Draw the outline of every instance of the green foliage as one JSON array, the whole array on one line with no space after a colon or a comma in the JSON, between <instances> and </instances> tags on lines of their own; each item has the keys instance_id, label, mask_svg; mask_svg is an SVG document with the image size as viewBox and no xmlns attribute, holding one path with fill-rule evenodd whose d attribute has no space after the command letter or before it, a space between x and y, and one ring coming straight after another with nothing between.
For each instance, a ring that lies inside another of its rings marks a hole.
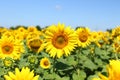
<instances>
[{"instance_id":1,"label":"green foliage","mask_svg":"<svg viewBox=\"0 0 120 80\"><path fill-rule=\"evenodd\" d=\"M2 59L0 59L0 78L1 80L3 79L3 75L7 74L8 71L10 71L14 72L14 68L17 67L20 69L21 69L26 66L34 70L35 74L41 75L40 76L39 80L91 80L94 76L99 77L96 75L100 72L106 73L106 64L108 64L110 58L111 59L116 57L113 55L111 55L111 50L108 50L111 48L100 48L94 45L94 53L91 53L90 48L90 47L85 48L77 47L70 55L66 57L64 56L58 59L56 58L54 59L48 56L50 55L44 51L44 50L38 54L34 53L36 52L31 52L25 45L26 51L21 57L20 60L14 60L13 59L14 63L12 63L11 67L4 66L4 60ZM40 66L40 60L45 57L46 57L50 60L51 64L51 67L48 69L44 69L41 67Z\"/></svg>"}]
</instances>

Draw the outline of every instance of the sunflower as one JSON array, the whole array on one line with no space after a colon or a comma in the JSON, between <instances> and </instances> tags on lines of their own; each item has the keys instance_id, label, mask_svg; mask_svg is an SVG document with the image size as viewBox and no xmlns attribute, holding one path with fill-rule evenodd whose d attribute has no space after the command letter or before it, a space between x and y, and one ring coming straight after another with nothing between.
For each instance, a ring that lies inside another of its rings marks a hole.
<instances>
[{"instance_id":1,"label":"sunflower","mask_svg":"<svg viewBox=\"0 0 120 80\"><path fill-rule=\"evenodd\" d=\"M118 38L115 38L113 41L112 48L113 46L113 52L118 53L120 53L120 42Z\"/></svg>"},{"instance_id":2,"label":"sunflower","mask_svg":"<svg viewBox=\"0 0 120 80\"><path fill-rule=\"evenodd\" d=\"M70 53L71 50L72 52L74 48L76 43L76 33L75 35L74 30L69 27L65 27L67 28L63 27L66 25L62 24L59 23L58 25L52 25L47 28L45 33L46 35L45 36L46 40L45 38L46 44L46 50L50 55L52 57L56 57L60 58L62 55L66 55L67 57Z\"/></svg>"},{"instance_id":3,"label":"sunflower","mask_svg":"<svg viewBox=\"0 0 120 80\"><path fill-rule=\"evenodd\" d=\"M51 68L50 67L50 63L49 59L45 57L46 58L42 58L40 62L40 66L45 69Z\"/></svg>"},{"instance_id":4,"label":"sunflower","mask_svg":"<svg viewBox=\"0 0 120 80\"><path fill-rule=\"evenodd\" d=\"M21 26L16 30L21 33L25 33L27 30L22 26Z\"/></svg>"},{"instance_id":5,"label":"sunflower","mask_svg":"<svg viewBox=\"0 0 120 80\"><path fill-rule=\"evenodd\" d=\"M22 40L20 41L24 40L24 35L20 33L21 34L18 34L14 35L15 39L20 40Z\"/></svg>"},{"instance_id":6,"label":"sunflower","mask_svg":"<svg viewBox=\"0 0 120 80\"><path fill-rule=\"evenodd\" d=\"M13 63L14 62L12 58L6 57L7 58L3 59L4 66L7 67L11 67Z\"/></svg>"},{"instance_id":7,"label":"sunflower","mask_svg":"<svg viewBox=\"0 0 120 80\"><path fill-rule=\"evenodd\" d=\"M110 41L109 41L111 38L109 32L105 31L107 32L103 32L103 36L102 39L106 44L110 44Z\"/></svg>"},{"instance_id":8,"label":"sunflower","mask_svg":"<svg viewBox=\"0 0 120 80\"><path fill-rule=\"evenodd\" d=\"M4 32L8 31L8 29L6 28L0 27L0 38Z\"/></svg>"},{"instance_id":9,"label":"sunflower","mask_svg":"<svg viewBox=\"0 0 120 80\"><path fill-rule=\"evenodd\" d=\"M99 75L101 79L102 80L120 80L120 61L118 60L110 60L110 62L108 66L107 65L108 75L109 73L108 77L105 76L101 74Z\"/></svg>"},{"instance_id":10,"label":"sunflower","mask_svg":"<svg viewBox=\"0 0 120 80\"><path fill-rule=\"evenodd\" d=\"M89 28L81 28L83 27L79 28L76 30L77 37L78 36L77 40L78 46L80 46L84 48L84 47L88 46L91 42L92 40L91 39L90 32Z\"/></svg>"},{"instance_id":11,"label":"sunflower","mask_svg":"<svg viewBox=\"0 0 120 80\"><path fill-rule=\"evenodd\" d=\"M10 31L8 30L2 34L2 37L8 37L6 38L13 37L14 39L13 31Z\"/></svg>"},{"instance_id":12,"label":"sunflower","mask_svg":"<svg viewBox=\"0 0 120 80\"><path fill-rule=\"evenodd\" d=\"M92 42L96 42L100 39L98 33L96 32L91 32L91 36Z\"/></svg>"},{"instance_id":13,"label":"sunflower","mask_svg":"<svg viewBox=\"0 0 120 80\"><path fill-rule=\"evenodd\" d=\"M29 49L33 51L38 53L44 49L44 43L42 39L38 38L35 38L27 40L27 45Z\"/></svg>"},{"instance_id":14,"label":"sunflower","mask_svg":"<svg viewBox=\"0 0 120 80\"><path fill-rule=\"evenodd\" d=\"M37 32L38 31L36 27L34 26L28 26L27 30L29 34L29 32Z\"/></svg>"},{"instance_id":15,"label":"sunflower","mask_svg":"<svg viewBox=\"0 0 120 80\"><path fill-rule=\"evenodd\" d=\"M39 32L40 33L36 32L29 32L26 38L28 40L34 38L39 38L42 34Z\"/></svg>"},{"instance_id":16,"label":"sunflower","mask_svg":"<svg viewBox=\"0 0 120 80\"><path fill-rule=\"evenodd\" d=\"M24 51L24 49L22 44L23 43L17 40L15 40L11 37L7 38L8 37L2 37L0 40L0 58L4 59L6 57L10 57L15 59L19 59L22 52L20 51Z\"/></svg>"},{"instance_id":17,"label":"sunflower","mask_svg":"<svg viewBox=\"0 0 120 80\"><path fill-rule=\"evenodd\" d=\"M31 70L27 67L25 68L23 67L21 71L17 68L15 68L15 74L11 72L8 72L8 75L4 75L5 80L38 80L39 76L39 75L34 76L34 72L33 71L29 71Z\"/></svg>"},{"instance_id":18,"label":"sunflower","mask_svg":"<svg viewBox=\"0 0 120 80\"><path fill-rule=\"evenodd\" d=\"M25 28L21 26L22 27L17 28L19 29L14 30L14 33L15 39L23 40L26 39L27 34L28 34L26 29Z\"/></svg>"},{"instance_id":19,"label":"sunflower","mask_svg":"<svg viewBox=\"0 0 120 80\"><path fill-rule=\"evenodd\" d=\"M120 35L115 38L113 39L115 40L119 42L120 42Z\"/></svg>"},{"instance_id":20,"label":"sunflower","mask_svg":"<svg viewBox=\"0 0 120 80\"><path fill-rule=\"evenodd\" d=\"M120 26L115 27L117 28L112 29L112 37L116 37L120 35L120 31L119 33L120 29Z\"/></svg>"}]
</instances>

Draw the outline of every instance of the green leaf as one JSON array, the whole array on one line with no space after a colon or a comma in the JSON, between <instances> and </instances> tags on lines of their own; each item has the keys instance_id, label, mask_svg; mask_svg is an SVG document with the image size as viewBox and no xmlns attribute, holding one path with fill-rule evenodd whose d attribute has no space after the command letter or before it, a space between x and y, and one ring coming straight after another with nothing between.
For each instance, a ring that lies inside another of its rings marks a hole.
<instances>
[{"instance_id":1,"label":"green leaf","mask_svg":"<svg viewBox=\"0 0 120 80\"><path fill-rule=\"evenodd\" d=\"M103 66L103 62L100 58L96 58L95 56L94 61L95 63L100 66Z\"/></svg>"},{"instance_id":2,"label":"green leaf","mask_svg":"<svg viewBox=\"0 0 120 80\"><path fill-rule=\"evenodd\" d=\"M4 66L3 65L3 61L4 60L0 59L0 67Z\"/></svg>"},{"instance_id":3,"label":"green leaf","mask_svg":"<svg viewBox=\"0 0 120 80\"><path fill-rule=\"evenodd\" d=\"M0 75L3 75L5 72L4 73L5 69L4 68L0 68Z\"/></svg>"},{"instance_id":4,"label":"green leaf","mask_svg":"<svg viewBox=\"0 0 120 80\"><path fill-rule=\"evenodd\" d=\"M50 80L51 80L55 79L54 74L48 74L44 76L44 79L47 80L45 79Z\"/></svg>"},{"instance_id":5,"label":"green leaf","mask_svg":"<svg viewBox=\"0 0 120 80\"><path fill-rule=\"evenodd\" d=\"M85 80L83 79L81 79L80 76L79 76L75 73L74 72L72 76L73 80L79 80L77 79L81 80Z\"/></svg>"},{"instance_id":6,"label":"green leaf","mask_svg":"<svg viewBox=\"0 0 120 80\"><path fill-rule=\"evenodd\" d=\"M28 60L21 58L19 62L18 63L19 68L26 67L24 66L29 66L29 62L26 61Z\"/></svg>"},{"instance_id":7,"label":"green leaf","mask_svg":"<svg viewBox=\"0 0 120 80\"><path fill-rule=\"evenodd\" d=\"M35 72L38 73L38 74L46 72L43 70L45 69L43 69L39 67L35 69Z\"/></svg>"},{"instance_id":8,"label":"green leaf","mask_svg":"<svg viewBox=\"0 0 120 80\"><path fill-rule=\"evenodd\" d=\"M69 67L70 66L62 62L58 62L55 64L55 68L58 70L63 70Z\"/></svg>"},{"instance_id":9,"label":"green leaf","mask_svg":"<svg viewBox=\"0 0 120 80\"><path fill-rule=\"evenodd\" d=\"M90 50L88 49L84 49L86 50L82 50L83 54L86 55L90 54Z\"/></svg>"},{"instance_id":10,"label":"green leaf","mask_svg":"<svg viewBox=\"0 0 120 80\"><path fill-rule=\"evenodd\" d=\"M56 78L56 80L70 80L70 78L68 77L65 77L61 78Z\"/></svg>"},{"instance_id":11,"label":"green leaf","mask_svg":"<svg viewBox=\"0 0 120 80\"><path fill-rule=\"evenodd\" d=\"M95 50L95 54L99 54L98 55L102 54L101 49L98 47L96 47Z\"/></svg>"},{"instance_id":12,"label":"green leaf","mask_svg":"<svg viewBox=\"0 0 120 80\"><path fill-rule=\"evenodd\" d=\"M71 56L67 58L67 64L71 66L72 65L77 65L77 61L75 61L74 56Z\"/></svg>"},{"instance_id":13,"label":"green leaf","mask_svg":"<svg viewBox=\"0 0 120 80\"><path fill-rule=\"evenodd\" d=\"M80 78L84 78L85 80L86 76L86 73L84 71L80 70L80 76L79 74Z\"/></svg>"},{"instance_id":14,"label":"green leaf","mask_svg":"<svg viewBox=\"0 0 120 80\"><path fill-rule=\"evenodd\" d=\"M92 80L94 78L99 78L97 74L93 75L91 75L86 79L88 80Z\"/></svg>"},{"instance_id":15,"label":"green leaf","mask_svg":"<svg viewBox=\"0 0 120 80\"><path fill-rule=\"evenodd\" d=\"M93 70L97 68L97 66L89 59L88 59L84 62L83 66L89 68L91 70Z\"/></svg>"},{"instance_id":16,"label":"green leaf","mask_svg":"<svg viewBox=\"0 0 120 80\"><path fill-rule=\"evenodd\" d=\"M44 79L47 80L53 80L57 78L59 78L59 76L58 75L54 73L48 74L48 72L45 72L44 75Z\"/></svg>"},{"instance_id":17,"label":"green leaf","mask_svg":"<svg viewBox=\"0 0 120 80\"><path fill-rule=\"evenodd\" d=\"M107 72L106 65L103 65L102 68L103 68L101 72Z\"/></svg>"},{"instance_id":18,"label":"green leaf","mask_svg":"<svg viewBox=\"0 0 120 80\"><path fill-rule=\"evenodd\" d=\"M78 75L78 72L77 74L75 73L74 72L72 76L73 80L85 80L86 76L86 73L84 71L80 71Z\"/></svg>"},{"instance_id":19,"label":"green leaf","mask_svg":"<svg viewBox=\"0 0 120 80\"><path fill-rule=\"evenodd\" d=\"M41 51L42 56L45 57L49 57L49 54L47 52L43 51Z\"/></svg>"},{"instance_id":20,"label":"green leaf","mask_svg":"<svg viewBox=\"0 0 120 80\"><path fill-rule=\"evenodd\" d=\"M0 77L0 80L6 80L2 77Z\"/></svg>"}]
</instances>

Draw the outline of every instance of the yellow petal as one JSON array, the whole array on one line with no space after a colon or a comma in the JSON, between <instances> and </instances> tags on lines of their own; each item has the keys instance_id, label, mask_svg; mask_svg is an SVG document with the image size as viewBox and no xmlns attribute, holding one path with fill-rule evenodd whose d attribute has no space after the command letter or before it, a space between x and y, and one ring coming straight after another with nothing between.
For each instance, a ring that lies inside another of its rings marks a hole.
<instances>
[{"instance_id":1,"label":"yellow petal","mask_svg":"<svg viewBox=\"0 0 120 80\"><path fill-rule=\"evenodd\" d=\"M9 77L10 76L5 75L4 76L5 80L14 80Z\"/></svg>"},{"instance_id":2,"label":"yellow petal","mask_svg":"<svg viewBox=\"0 0 120 80\"><path fill-rule=\"evenodd\" d=\"M16 77L12 72L8 72L9 76L13 79L17 78Z\"/></svg>"},{"instance_id":3,"label":"yellow petal","mask_svg":"<svg viewBox=\"0 0 120 80\"><path fill-rule=\"evenodd\" d=\"M39 76L38 74L37 76L36 76L31 80L38 80Z\"/></svg>"}]
</instances>

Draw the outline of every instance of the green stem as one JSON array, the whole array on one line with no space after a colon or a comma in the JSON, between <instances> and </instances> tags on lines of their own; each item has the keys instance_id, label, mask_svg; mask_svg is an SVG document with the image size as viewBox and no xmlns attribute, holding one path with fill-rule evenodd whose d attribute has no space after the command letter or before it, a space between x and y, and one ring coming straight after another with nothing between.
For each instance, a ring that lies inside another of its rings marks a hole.
<instances>
[{"instance_id":1,"label":"green stem","mask_svg":"<svg viewBox=\"0 0 120 80\"><path fill-rule=\"evenodd\" d=\"M80 59L80 57L79 57L81 53L81 49L82 51L81 46L77 54L77 60L79 65Z\"/></svg>"},{"instance_id":2,"label":"green stem","mask_svg":"<svg viewBox=\"0 0 120 80\"><path fill-rule=\"evenodd\" d=\"M77 71L78 77L80 74L80 70L78 68Z\"/></svg>"},{"instance_id":3,"label":"green stem","mask_svg":"<svg viewBox=\"0 0 120 80\"><path fill-rule=\"evenodd\" d=\"M116 60L118 60L118 57L116 52L115 55Z\"/></svg>"},{"instance_id":4,"label":"green stem","mask_svg":"<svg viewBox=\"0 0 120 80\"><path fill-rule=\"evenodd\" d=\"M55 65L56 67L56 58L55 56L53 63L53 72L57 71L56 70Z\"/></svg>"}]
</instances>

